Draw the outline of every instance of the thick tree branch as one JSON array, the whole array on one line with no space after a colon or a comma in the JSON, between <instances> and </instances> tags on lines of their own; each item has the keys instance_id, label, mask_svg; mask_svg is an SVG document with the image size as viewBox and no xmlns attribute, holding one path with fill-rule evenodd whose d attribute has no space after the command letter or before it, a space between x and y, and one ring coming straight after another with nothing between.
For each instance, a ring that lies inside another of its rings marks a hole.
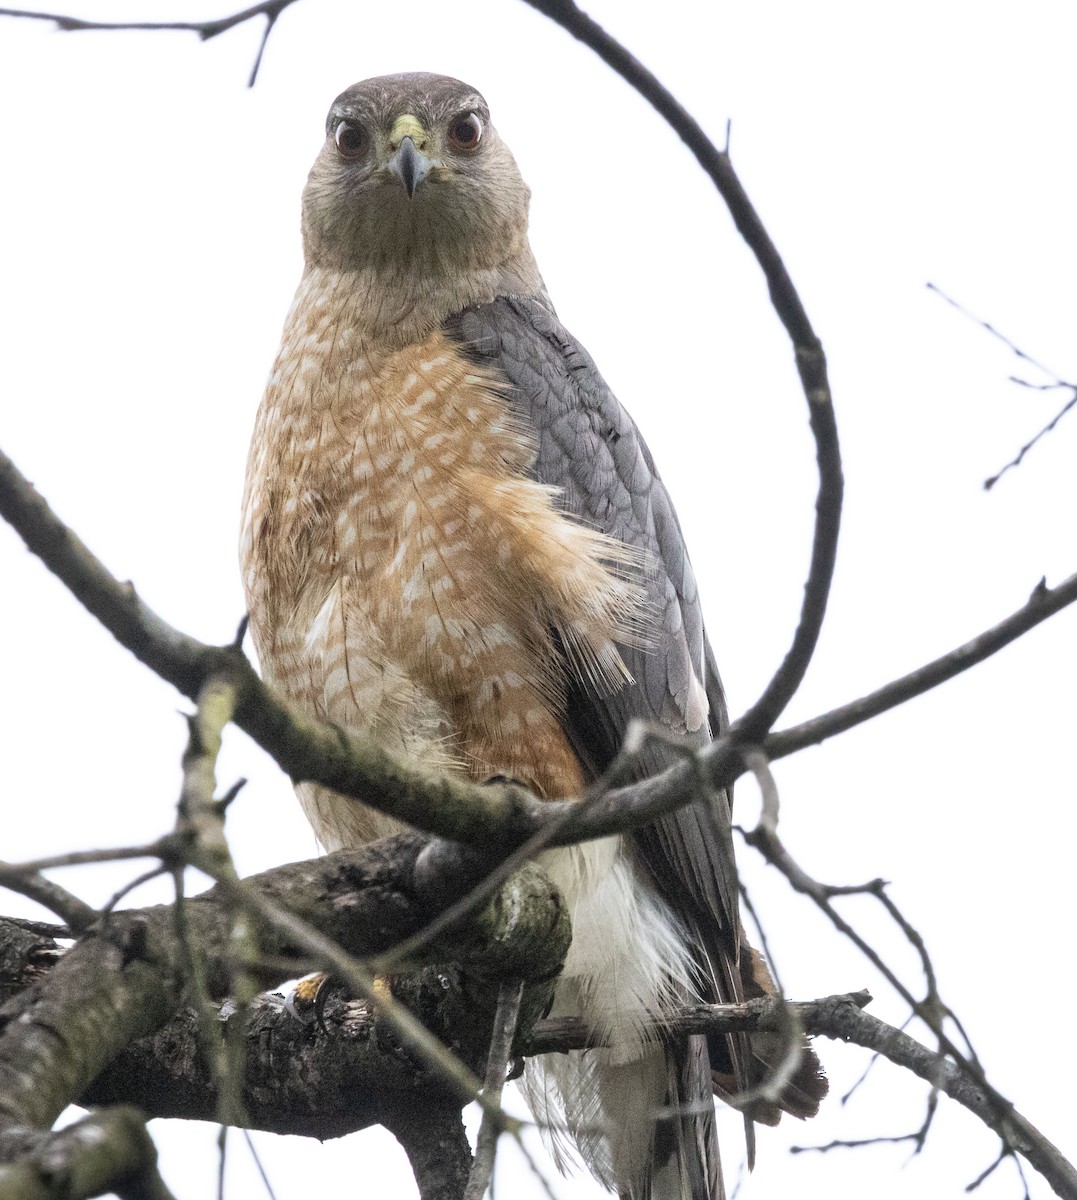
<instances>
[{"instance_id":1,"label":"thick tree branch","mask_svg":"<svg viewBox=\"0 0 1077 1200\"><path fill-rule=\"evenodd\" d=\"M242 1093L247 1128L323 1139L340 1137L380 1122L397 1132L405 1112L416 1107L416 1097L459 1113L462 1101L446 1088L442 1078L392 1034L371 1002L351 998L333 986L317 1021L301 1019L279 995L262 995L251 1005L243 1026L246 1044ZM82 1103L107 1104L123 1100L156 1117L214 1121L219 1103L219 1087L199 1049L198 1016L186 1007L154 1034L127 1047L81 1097ZM482 1071L493 1018L496 988L481 984L455 967L431 968L393 980L393 995L476 1074ZM229 1030L242 1019L227 1000L218 1006L218 1020Z\"/></svg>"},{"instance_id":2,"label":"thick tree branch","mask_svg":"<svg viewBox=\"0 0 1077 1200\"><path fill-rule=\"evenodd\" d=\"M458 1107L441 1104L427 1093L419 1106L411 1098L400 1108L388 1114L382 1122L394 1135L406 1151L420 1192L420 1200L461 1200L472 1161L471 1151Z\"/></svg>"},{"instance_id":3,"label":"thick tree branch","mask_svg":"<svg viewBox=\"0 0 1077 1200\"><path fill-rule=\"evenodd\" d=\"M44 979L9 1001L0 1011L0 1128L18 1126L47 1129L65 1105L78 1097L128 1043L161 1027L179 1005L183 983L183 959L168 906L127 912L114 917L79 942ZM299 912L327 940L356 956L377 953L428 922L433 913L414 889L415 866L425 844L417 835L402 835L354 852L340 852L306 863L292 864L243 881L243 886L261 896L273 911ZM568 946L568 930L562 902L532 866L511 882L500 897L437 951L443 960L461 961L492 977L516 976L544 980L556 974ZM185 912L191 938L205 954L207 992L220 997L229 982L231 889L219 888L186 903ZM277 919L259 922L258 941L263 952L277 959L291 955L297 947L295 927ZM548 996L548 984L536 989L532 1003L541 1005ZM329 960L336 967L342 951ZM247 910L253 921L260 910Z\"/></svg>"},{"instance_id":4,"label":"thick tree branch","mask_svg":"<svg viewBox=\"0 0 1077 1200\"><path fill-rule=\"evenodd\" d=\"M418 1093L450 1109L457 1103L444 1093L435 1074L380 1029L377 1012L366 1003L333 994L325 1007L324 1028L296 1019L279 997L261 996L248 1014L244 1104L251 1128L324 1137L339 1136L379 1121L396 1131L413 1158L423 1157L432 1197L457 1197L466 1166L450 1113L430 1144L407 1121ZM871 998L864 992L787 1005L807 1033L837 1038L866 1047L911 1070L970 1110L1042 1173L1059 1195L1077 1200L1077 1178L1071 1165L1028 1121L970 1075L965 1065L932 1051L896 1029L859 1011ZM122 1099L137 1104L150 1115L212 1120L216 1107L215 1087L197 1047L197 1016L185 1010L152 1035L124 1049L84 1095L83 1100L102 1105ZM493 990L469 983L455 968L430 969L394 983L394 993L477 1071L481 1067L493 1014ZM727 1033L777 1029L783 1019L778 1000L759 1000L740 1005L686 1006L662 1025L673 1037L702 1032ZM518 1048L525 1055L580 1049L602 1044L582 1022L571 1017L536 1022ZM219 1012L223 1023L236 1019L235 1010L226 1003ZM456 1156L438 1168L437 1145Z\"/></svg>"},{"instance_id":5,"label":"thick tree branch","mask_svg":"<svg viewBox=\"0 0 1077 1200\"><path fill-rule=\"evenodd\" d=\"M0 1168L0 1200L82 1200L114 1192L122 1200L175 1200L156 1169L157 1153L140 1112L126 1105L95 1112L58 1132L37 1135L22 1130L17 1162Z\"/></svg>"}]
</instances>

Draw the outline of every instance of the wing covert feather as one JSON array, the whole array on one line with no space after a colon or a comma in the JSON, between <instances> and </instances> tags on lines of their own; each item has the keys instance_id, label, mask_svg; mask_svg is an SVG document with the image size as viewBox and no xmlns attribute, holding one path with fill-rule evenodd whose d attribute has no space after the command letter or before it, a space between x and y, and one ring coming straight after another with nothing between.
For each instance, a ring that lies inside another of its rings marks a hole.
<instances>
[{"instance_id":1,"label":"wing covert feather","mask_svg":"<svg viewBox=\"0 0 1077 1200\"><path fill-rule=\"evenodd\" d=\"M588 354L563 327L543 300L502 298L464 311L450 321L447 331L476 362L495 369L507 382L506 396L515 414L535 438L534 478L560 490L560 503L568 514L645 554L644 581L655 635L647 648L621 647L622 656L635 682L606 695L581 678L567 680L566 729L585 767L598 776L616 755L631 719L644 719L703 744L727 726L725 698L705 633L696 584L674 508L641 435L602 378ZM742 990L738 965L740 945L728 795L717 796L709 814L685 808L632 835L633 848L661 894L692 930L701 948L716 1000L739 1000ZM653 775L677 760L673 749L652 741L642 757L639 776Z\"/></svg>"}]
</instances>

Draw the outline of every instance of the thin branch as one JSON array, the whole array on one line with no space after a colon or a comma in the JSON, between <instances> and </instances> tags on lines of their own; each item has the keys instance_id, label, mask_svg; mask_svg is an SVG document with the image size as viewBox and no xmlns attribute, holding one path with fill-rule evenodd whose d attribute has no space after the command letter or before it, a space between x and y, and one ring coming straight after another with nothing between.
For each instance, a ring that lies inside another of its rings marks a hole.
<instances>
[{"instance_id":1,"label":"thin branch","mask_svg":"<svg viewBox=\"0 0 1077 1200\"><path fill-rule=\"evenodd\" d=\"M239 1020L222 1028L213 1015L205 983L200 948L189 942L183 917L182 869L177 868L176 931L183 947L193 999L203 1018L201 1025L204 1052L210 1064L219 1099L218 1118L223 1126L244 1124L242 1089L246 1043L242 1036L228 1036L230 1030L243 1030L248 1007L259 990L247 967L261 957L256 928L243 907L231 901L226 904L230 926L226 964L229 989ZM238 882L238 876L224 832L226 804L216 799L216 766L224 729L234 716L237 694L228 677L211 676L200 690L194 714L188 718L189 739L182 758L183 782L177 810L176 836L190 843L189 861L213 862L219 876Z\"/></svg>"},{"instance_id":2,"label":"thin branch","mask_svg":"<svg viewBox=\"0 0 1077 1200\"><path fill-rule=\"evenodd\" d=\"M1060 381L1058 374L1026 352L990 323L974 314L932 282L928 281L926 287L964 316L978 325L993 337L1001 342L1018 358L1030 364L1056 383Z\"/></svg>"},{"instance_id":3,"label":"thin branch","mask_svg":"<svg viewBox=\"0 0 1077 1200\"><path fill-rule=\"evenodd\" d=\"M776 760L852 728L949 680L988 658L1051 616L1077 601L1077 572L1052 589L1042 579L1033 590L1025 605L998 624L944 655L867 695L822 715L766 737L763 748L769 759Z\"/></svg>"},{"instance_id":4,"label":"thin branch","mask_svg":"<svg viewBox=\"0 0 1077 1200\"><path fill-rule=\"evenodd\" d=\"M479 1130L474 1160L463 1200L482 1200L492 1177L498 1139L503 1128L495 1115L501 1112L501 1097L517 1027L523 991L522 980L504 981L500 987L497 1007L484 1078L483 1095L490 1107L485 1107Z\"/></svg>"},{"instance_id":5,"label":"thin branch","mask_svg":"<svg viewBox=\"0 0 1077 1200\"><path fill-rule=\"evenodd\" d=\"M244 1134L246 1145L257 1170L269 1200L277 1200L276 1195L264 1165L259 1154L250 1131L245 1129Z\"/></svg>"},{"instance_id":6,"label":"thin branch","mask_svg":"<svg viewBox=\"0 0 1077 1200\"><path fill-rule=\"evenodd\" d=\"M1057 1195L1067 1200L1077 1200L1077 1171L1048 1139L1006 1101L999 1105L997 1094L972 1079L964 1067L928 1049L911 1037L851 1005L836 1007L828 1016L825 1029L821 1023L806 1026L810 1031L852 1042L879 1053L897 1065L911 1071L970 1111L999 1136L1007 1147L1018 1152L1045 1178Z\"/></svg>"},{"instance_id":7,"label":"thin branch","mask_svg":"<svg viewBox=\"0 0 1077 1200\"><path fill-rule=\"evenodd\" d=\"M1011 376L1011 381L1020 386L1037 390L1063 389L1072 392L1071 398L1054 417L1020 448L1016 455L997 472L985 480L983 485L985 490L991 490L1004 474L1020 465L1029 451L1043 438L1052 432L1067 413L1077 405L1077 384L1065 381L1054 371L1030 355L990 323L974 314L936 285L928 281L926 287L963 315L977 324L993 337L1002 342L1017 358L1026 362L1049 378L1049 384L1036 384Z\"/></svg>"},{"instance_id":8,"label":"thin branch","mask_svg":"<svg viewBox=\"0 0 1077 1200\"><path fill-rule=\"evenodd\" d=\"M106 22L87 20L64 14L8 8L0 8L0 17L36 20L52 23L60 30L66 32L111 31L171 31L194 32L203 40L208 40L256 17L265 16L274 19L295 0L263 0L263 2L224 17L198 22L171 21L167 22Z\"/></svg>"},{"instance_id":9,"label":"thin branch","mask_svg":"<svg viewBox=\"0 0 1077 1200\"><path fill-rule=\"evenodd\" d=\"M838 1139L821 1145L795 1145L788 1148L791 1154L815 1152L825 1153L835 1149L854 1149L886 1144L901 1144L907 1142L913 1142L912 1158L920 1154L924 1148L938 1108L938 1089L933 1085L928 1092L925 1116L918 1129L907 1134L883 1136L852 1140ZM874 1053L869 1062L874 1063L880 1056Z\"/></svg>"},{"instance_id":10,"label":"thin branch","mask_svg":"<svg viewBox=\"0 0 1077 1200\"><path fill-rule=\"evenodd\" d=\"M98 918L98 913L88 904L59 885L40 874L34 866L17 865L0 861L0 886L29 898L61 917L69 928L76 933L80 933L91 927Z\"/></svg>"},{"instance_id":11,"label":"thin branch","mask_svg":"<svg viewBox=\"0 0 1077 1200\"><path fill-rule=\"evenodd\" d=\"M71 15L20 9L0 8L0 17L49 22L62 32L128 31L143 32L167 31L194 32L203 42L258 17L265 17L265 24L248 81L248 87L253 87L256 81L268 40L282 12L297 0L262 0L262 2L224 17L198 22L171 21L161 22L114 22L86 20Z\"/></svg>"},{"instance_id":12,"label":"thin branch","mask_svg":"<svg viewBox=\"0 0 1077 1200\"><path fill-rule=\"evenodd\" d=\"M1003 475L1008 471L1019 466L1029 451L1042 439L1051 433L1059 423L1077 404L1077 385L1066 383L1060 383L1052 386L1065 388L1072 391L1072 396L1062 408L1030 439L1022 445L1016 455L997 472L985 480L983 485L985 490L991 490Z\"/></svg>"},{"instance_id":13,"label":"thin branch","mask_svg":"<svg viewBox=\"0 0 1077 1200\"><path fill-rule=\"evenodd\" d=\"M680 1039L695 1034L730 1034L759 1031L778 1032L783 1026L782 1008L787 1007L807 1033L824 1032L834 1010L850 1005L861 1009L873 1000L867 990L830 996L811 1001L789 1001L776 997L762 997L735 1004L706 1004L684 1005L663 1016L659 1028L672 1039ZM536 1022L529 1036L522 1042L521 1053L526 1056L596 1048L606 1045L606 1041L578 1017L556 1017Z\"/></svg>"},{"instance_id":14,"label":"thin branch","mask_svg":"<svg viewBox=\"0 0 1077 1200\"><path fill-rule=\"evenodd\" d=\"M119 888L102 907L101 916L107 916L116 908L120 901L144 884L163 875L168 873L168 869L160 864L143 872Z\"/></svg>"},{"instance_id":15,"label":"thin branch","mask_svg":"<svg viewBox=\"0 0 1077 1200\"><path fill-rule=\"evenodd\" d=\"M735 723L733 737L757 743L765 736L799 687L814 652L825 613L834 569L842 505L843 483L839 445L824 352L783 261L734 170L728 152L719 150L691 115L644 65L571 0L525 0L590 48L654 107L686 144L725 201L738 231L756 258L766 278L773 307L792 341L799 375L808 404L810 425L815 440L819 479L811 560L798 625L790 648L771 681L755 704Z\"/></svg>"},{"instance_id":16,"label":"thin branch","mask_svg":"<svg viewBox=\"0 0 1077 1200\"><path fill-rule=\"evenodd\" d=\"M633 829L698 798L698 766L679 762L661 774L598 797L585 815L565 820L578 801L542 802L515 785L480 786L455 776L433 775L396 759L375 744L297 713L261 682L234 646L210 647L172 628L140 601L131 585L120 584L53 512L7 457L0 452L0 513L91 614L153 671L192 699L212 674L227 675L238 694L235 720L293 779L317 782L341 794L354 797L413 826L453 840L480 846L495 860L510 852L550 822L565 822L551 844L568 844ZM871 696L765 740L762 749L772 761L853 726L908 698L959 673L1077 599L1076 575L1054 590L1040 586L1022 611L959 650ZM745 770L738 745L729 734L711 743L699 756L712 788L729 786ZM140 856L159 857L170 849L167 838L149 846L68 855L38 861L34 867Z\"/></svg>"},{"instance_id":17,"label":"thin branch","mask_svg":"<svg viewBox=\"0 0 1077 1200\"><path fill-rule=\"evenodd\" d=\"M965 1187L965 1193L971 1193L979 1188L994 1172L1007 1159L1013 1162L1023 1187L1023 1200L1031 1200L1027 1180L1020 1159L1003 1141L996 1159Z\"/></svg>"},{"instance_id":18,"label":"thin branch","mask_svg":"<svg viewBox=\"0 0 1077 1200\"><path fill-rule=\"evenodd\" d=\"M950 1071L962 1076L967 1088L975 1090L981 1110L990 1110L993 1118L986 1123L1004 1138L1008 1127L1005 1120L1013 1108L1013 1104L989 1083L978 1060L962 1053L942 1027L950 1014L935 988L934 974L922 939L884 893L885 886L880 879L858 887L830 887L812 879L795 861L782 844L776 829L767 827L762 820L752 831L742 833L748 843L759 850L768 863L778 868L795 890L809 897L825 914L837 930L854 943L930 1030L938 1041L939 1053L932 1056L937 1076L923 1075L931 1084L960 1099L943 1081L943 1072ZM920 955L929 984L927 998L918 1000L877 952L835 908L831 899L858 892L872 895L882 901ZM1034 1148L1039 1160L1026 1152L1026 1139L1007 1143L1025 1155L1038 1169L1044 1170L1041 1161L1058 1174L1060 1161L1077 1180L1077 1171L1048 1143ZM1063 1193L1077 1199L1077 1190ZM898 1036L907 1037L896 1030L890 1030ZM859 1043L877 1049L875 1044ZM907 1038L914 1047L920 1045ZM893 1057L883 1049L882 1054Z\"/></svg>"},{"instance_id":19,"label":"thin branch","mask_svg":"<svg viewBox=\"0 0 1077 1200\"><path fill-rule=\"evenodd\" d=\"M143 845L70 852L49 856L16 864L3 864L6 872L28 874L41 870L150 857L161 857L168 846L174 848L172 840L166 837L157 842Z\"/></svg>"},{"instance_id":20,"label":"thin branch","mask_svg":"<svg viewBox=\"0 0 1077 1200\"><path fill-rule=\"evenodd\" d=\"M458 1106L447 1105L435 1096L425 1096L422 1104L403 1104L388 1114L384 1122L405 1149L419 1190L420 1200L462 1200L472 1162L472 1155Z\"/></svg>"}]
</instances>

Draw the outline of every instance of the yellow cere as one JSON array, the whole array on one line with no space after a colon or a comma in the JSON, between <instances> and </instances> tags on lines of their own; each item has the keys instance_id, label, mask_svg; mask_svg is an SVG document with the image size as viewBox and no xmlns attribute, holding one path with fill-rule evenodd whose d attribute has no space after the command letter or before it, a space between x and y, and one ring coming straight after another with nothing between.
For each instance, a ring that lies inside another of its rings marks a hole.
<instances>
[{"instance_id":1,"label":"yellow cere","mask_svg":"<svg viewBox=\"0 0 1077 1200\"><path fill-rule=\"evenodd\" d=\"M403 114L396 121L390 134L390 147L395 150L406 136L410 136L418 148L422 147L427 137L426 130L413 114Z\"/></svg>"}]
</instances>

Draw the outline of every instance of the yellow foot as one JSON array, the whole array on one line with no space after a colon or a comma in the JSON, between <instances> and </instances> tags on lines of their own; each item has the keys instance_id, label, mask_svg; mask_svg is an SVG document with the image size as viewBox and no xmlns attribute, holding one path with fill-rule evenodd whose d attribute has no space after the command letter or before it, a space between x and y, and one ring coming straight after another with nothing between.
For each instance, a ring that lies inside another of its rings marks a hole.
<instances>
[{"instance_id":1,"label":"yellow foot","mask_svg":"<svg viewBox=\"0 0 1077 1200\"><path fill-rule=\"evenodd\" d=\"M304 1023L316 1023L323 1033L329 1033L324 1021L324 1011L334 983L333 977L325 973L319 972L305 976L298 980L286 1004L291 1014ZM374 981L372 1003L375 1028L381 1033L378 1017L378 1006L392 1001L391 976L377 976Z\"/></svg>"},{"instance_id":2,"label":"yellow foot","mask_svg":"<svg viewBox=\"0 0 1077 1200\"><path fill-rule=\"evenodd\" d=\"M329 991L330 978L327 974L319 972L305 976L298 980L288 1002L287 1006L293 1015L305 1023L317 1023L322 1030L326 1032L322 1014Z\"/></svg>"}]
</instances>

